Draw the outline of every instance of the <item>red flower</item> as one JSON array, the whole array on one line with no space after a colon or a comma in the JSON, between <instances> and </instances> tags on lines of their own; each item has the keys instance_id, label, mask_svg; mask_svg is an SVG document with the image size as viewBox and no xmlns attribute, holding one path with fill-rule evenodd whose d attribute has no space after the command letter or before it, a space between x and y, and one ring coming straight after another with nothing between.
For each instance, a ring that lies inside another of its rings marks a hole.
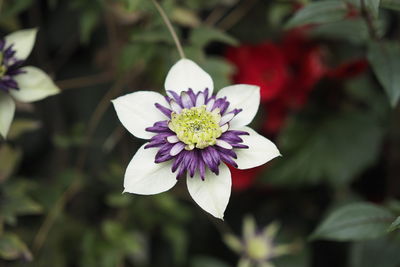
<instances>
[{"instance_id":1,"label":"red flower","mask_svg":"<svg viewBox=\"0 0 400 267\"><path fill-rule=\"evenodd\" d=\"M227 49L226 58L236 66L236 74L231 78L237 83L253 84L261 87L261 101L267 114L263 126L264 133L268 135L276 135L282 128L289 114L300 109L306 104L310 93L321 79L325 77L336 79L345 79L353 77L365 71L368 63L364 60L358 60L345 63L333 69L329 68L325 63L324 56L321 46L308 38L307 33L309 26L292 30L283 36L281 44L277 45L267 41L257 45L244 45ZM233 180L233 188L237 190L244 189L250 186L253 182L260 170L248 170L242 171L231 168Z\"/></svg>"},{"instance_id":2,"label":"red flower","mask_svg":"<svg viewBox=\"0 0 400 267\"><path fill-rule=\"evenodd\" d=\"M228 165L229 168L231 172L232 178L232 187L234 191L241 191L249 188L253 184L257 177L261 172L262 170L262 166L250 169L243 170L237 169Z\"/></svg>"},{"instance_id":3,"label":"red flower","mask_svg":"<svg viewBox=\"0 0 400 267\"><path fill-rule=\"evenodd\" d=\"M237 83L259 85L261 89L261 101L263 102L275 99L285 86L288 79L288 73L284 56L279 48L279 47L271 43L268 42L257 45L243 45L239 47L229 47L226 53L226 58L233 63L237 68L236 73L233 78L234 82Z\"/></svg>"},{"instance_id":4,"label":"red flower","mask_svg":"<svg viewBox=\"0 0 400 267\"><path fill-rule=\"evenodd\" d=\"M290 110L298 109L305 104L309 93L315 85L327 71L322 61L322 55L320 47L310 41L305 34L306 29L297 29L290 32L285 36L281 45L277 45L270 42L266 42L256 45L243 45L239 47L229 48L226 53L227 59L233 63L237 68L232 80L236 83L254 84L260 86L261 92L261 101L267 113L267 118L263 126L264 132L268 134L276 134L282 127ZM242 190L251 186L261 170L259 168L248 170L238 170L231 168L234 190Z\"/></svg>"},{"instance_id":5,"label":"red flower","mask_svg":"<svg viewBox=\"0 0 400 267\"><path fill-rule=\"evenodd\" d=\"M342 64L335 68L328 71L327 76L332 79L347 79L355 77L366 71L367 67L368 69L368 64L367 60L363 59L358 59L348 62L346 62Z\"/></svg>"}]
</instances>

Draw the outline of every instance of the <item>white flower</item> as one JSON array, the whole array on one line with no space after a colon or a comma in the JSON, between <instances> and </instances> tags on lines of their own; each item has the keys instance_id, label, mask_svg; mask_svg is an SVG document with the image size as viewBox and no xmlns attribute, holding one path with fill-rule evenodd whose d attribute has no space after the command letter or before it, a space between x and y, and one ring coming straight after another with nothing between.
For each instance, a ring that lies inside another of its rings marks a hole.
<instances>
[{"instance_id":1,"label":"white flower","mask_svg":"<svg viewBox=\"0 0 400 267\"><path fill-rule=\"evenodd\" d=\"M15 104L14 100L22 102L31 102L40 100L60 92L59 88L52 81L42 70L32 66L28 66L22 67L22 65L31 52L33 48L37 33L37 29L24 29L8 35L3 39L0 39L0 136L6 138L8 131L13 119L15 111Z\"/></svg>"},{"instance_id":2,"label":"white flower","mask_svg":"<svg viewBox=\"0 0 400 267\"><path fill-rule=\"evenodd\" d=\"M272 223L262 229L257 229L255 222L253 217L248 216L244 218L242 238L239 238L231 234L224 234L224 242L234 251L241 256L237 267L272 267L276 266L272 263L272 259L294 252L300 248L298 243L282 244L277 244L275 240L274 241L279 229L279 225L276 223Z\"/></svg>"},{"instance_id":3,"label":"white flower","mask_svg":"<svg viewBox=\"0 0 400 267\"><path fill-rule=\"evenodd\" d=\"M230 197L231 189L231 174L224 162L241 169L252 168L263 164L281 154L273 143L247 126L253 119L257 112L260 100L259 87L250 85L236 85L225 87L213 96L213 82L210 76L195 63L187 59L181 59L170 69L165 82L166 96L150 91L139 91L114 99L113 103L119 119L128 131L138 138L151 139L137 151L126 170L124 184L124 192L146 195L157 194L168 190L176 184L178 179L186 179L189 193L199 206L214 216L222 219Z\"/></svg>"}]
</instances>

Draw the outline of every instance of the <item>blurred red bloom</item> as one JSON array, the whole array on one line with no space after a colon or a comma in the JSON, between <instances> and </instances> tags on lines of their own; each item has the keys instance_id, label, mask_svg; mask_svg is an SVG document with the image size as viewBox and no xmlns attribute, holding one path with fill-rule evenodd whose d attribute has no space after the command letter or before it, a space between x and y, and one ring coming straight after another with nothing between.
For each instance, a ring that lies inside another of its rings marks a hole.
<instances>
[{"instance_id":1,"label":"blurred red bloom","mask_svg":"<svg viewBox=\"0 0 400 267\"><path fill-rule=\"evenodd\" d=\"M332 79L347 79L355 77L366 71L367 67L368 69L368 64L367 60L363 59L359 59L348 62L346 62L333 69L329 70L327 73L327 77L331 78Z\"/></svg>"},{"instance_id":2,"label":"blurred red bloom","mask_svg":"<svg viewBox=\"0 0 400 267\"><path fill-rule=\"evenodd\" d=\"M228 165L229 168L231 172L232 178L232 187L234 191L241 191L246 189L252 186L255 180L262 170L262 166L250 169L243 170L237 169L233 167Z\"/></svg>"},{"instance_id":3,"label":"blurred red bloom","mask_svg":"<svg viewBox=\"0 0 400 267\"><path fill-rule=\"evenodd\" d=\"M236 65L236 73L232 79L237 83L250 84L257 85L261 85L261 101L263 102L275 99L286 84L288 77L287 63L281 49L272 43L267 42L257 45L244 45L237 47L229 48L226 53L226 58Z\"/></svg>"},{"instance_id":4,"label":"blurred red bloom","mask_svg":"<svg viewBox=\"0 0 400 267\"><path fill-rule=\"evenodd\" d=\"M254 45L244 45L228 48L225 55L227 59L235 65L236 71L233 77L234 83L252 84L260 86L261 96L261 102L267 114L266 119L263 123L263 130L265 134L274 136L281 130L290 112L301 109L306 103L310 93L318 82L324 77L340 80L354 77L365 71L368 65L366 60L359 59L344 63L335 68L329 68L326 62L323 51L320 45L308 38L307 32L310 27L302 27L290 31L285 34L279 44L275 44L269 41ZM261 170L248 170L242 171L231 168L234 189L239 190L248 188L254 181Z\"/></svg>"},{"instance_id":5,"label":"blurred red bloom","mask_svg":"<svg viewBox=\"0 0 400 267\"><path fill-rule=\"evenodd\" d=\"M226 53L226 58L236 66L236 72L233 77L234 83L242 83L259 85L261 89L261 100L267 112L268 116L264 126L264 131L268 134L276 134L281 128L290 110L301 108L306 103L309 93L315 85L325 74L327 69L323 61L322 50L318 45L308 39L306 34L307 28L298 28L287 33L279 45L270 42L266 42L256 45L245 45L229 48Z\"/></svg>"}]
</instances>

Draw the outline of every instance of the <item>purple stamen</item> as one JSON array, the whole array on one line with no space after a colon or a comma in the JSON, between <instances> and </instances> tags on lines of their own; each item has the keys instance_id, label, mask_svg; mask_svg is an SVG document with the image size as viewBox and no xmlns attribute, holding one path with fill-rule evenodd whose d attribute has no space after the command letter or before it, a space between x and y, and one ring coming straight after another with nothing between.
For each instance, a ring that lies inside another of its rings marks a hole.
<instances>
[{"instance_id":1,"label":"purple stamen","mask_svg":"<svg viewBox=\"0 0 400 267\"><path fill-rule=\"evenodd\" d=\"M14 45L12 44L7 47L4 39L0 39L0 52L2 55L2 61L0 61L0 71L3 71L0 74L0 90L7 93L11 90L20 90L17 81L15 80L15 76L26 72L26 71L20 69L24 61L20 60L15 57L16 52L14 49Z\"/></svg>"}]
</instances>

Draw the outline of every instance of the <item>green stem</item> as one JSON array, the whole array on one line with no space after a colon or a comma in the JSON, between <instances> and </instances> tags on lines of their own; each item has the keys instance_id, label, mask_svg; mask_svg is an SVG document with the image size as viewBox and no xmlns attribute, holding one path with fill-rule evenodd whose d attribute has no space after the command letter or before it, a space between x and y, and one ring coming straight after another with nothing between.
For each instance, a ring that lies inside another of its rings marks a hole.
<instances>
[{"instance_id":1,"label":"green stem","mask_svg":"<svg viewBox=\"0 0 400 267\"><path fill-rule=\"evenodd\" d=\"M153 3L160 14L163 20L171 34L181 58L185 58L185 55L178 37L168 17L160 5L156 0L152 0Z\"/></svg>"}]
</instances>

